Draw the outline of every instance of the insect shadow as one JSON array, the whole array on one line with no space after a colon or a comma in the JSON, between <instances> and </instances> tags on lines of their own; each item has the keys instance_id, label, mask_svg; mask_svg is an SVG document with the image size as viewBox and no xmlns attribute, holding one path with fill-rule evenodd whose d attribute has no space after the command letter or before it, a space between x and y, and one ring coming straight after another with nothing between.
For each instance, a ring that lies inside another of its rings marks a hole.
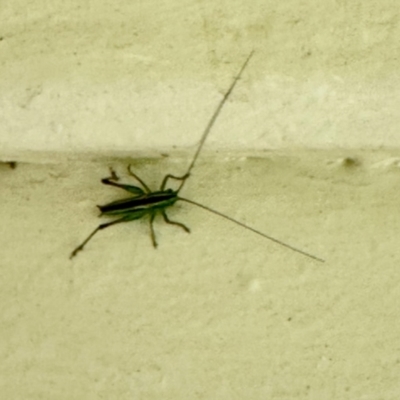
<instances>
[{"instance_id":1,"label":"insect shadow","mask_svg":"<svg viewBox=\"0 0 400 400\"><path fill-rule=\"evenodd\" d=\"M94 236L99 231L119 223L131 221L139 219L145 216L149 216L150 230L152 243L155 248L157 247L157 242L154 230L153 223L156 215L160 213L166 223L179 227L190 234L190 229L185 225L179 222L170 220L166 213L166 209L172 206L178 201L183 201L201 208L215 214L249 230L261 236L296 252L320 262L325 262L320 258L315 256L259 231L220 212L189 199L179 196L179 194L183 187L192 170L208 135L216 120L220 112L237 83L250 60L254 52L251 52L220 102L213 114L204 131L192 161L186 173L182 176L176 176L169 174L165 176L158 191L153 191L128 167L128 172L142 187L118 183L119 178L113 170L111 170L111 176L100 181L104 184L113 186L129 192L132 196L127 198L115 201L102 206L98 206L101 212L100 216L109 216L119 218L110 222L101 224L77 247L71 252L70 259L77 255ZM169 189L165 189L169 179L173 179L181 182L177 190Z\"/></svg>"}]
</instances>

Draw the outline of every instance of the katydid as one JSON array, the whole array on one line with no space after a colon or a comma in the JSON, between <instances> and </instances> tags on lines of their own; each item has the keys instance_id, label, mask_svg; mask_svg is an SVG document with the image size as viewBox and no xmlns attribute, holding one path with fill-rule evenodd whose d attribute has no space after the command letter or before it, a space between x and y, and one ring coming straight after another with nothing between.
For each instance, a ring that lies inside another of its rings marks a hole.
<instances>
[{"instance_id":1,"label":"katydid","mask_svg":"<svg viewBox=\"0 0 400 400\"><path fill-rule=\"evenodd\" d=\"M209 133L222 109L250 60L253 54L253 51L248 57L214 112L204 131L192 161L186 173L182 176L166 175L163 180L159 191L151 191L144 181L139 178L128 165L128 171L130 175L137 180L142 187L118 183L119 178L112 169L110 177L102 179L103 184L117 187L131 193L131 197L109 203L103 206L98 206L101 212L100 216L108 216L115 217L118 219L101 224L71 253L70 258L72 258L80 251L81 251L97 232L113 225L124 222L136 220L146 216L149 216L150 231L152 243L155 249L157 246L157 242L154 230L153 223L156 215L161 213L166 223L177 226L189 233L189 228L182 223L170 220L166 213L166 209L172 206L178 201L183 201L204 209L226 219L259 235L294 251L308 257L323 263L322 259L288 244L282 241L261 232L251 227L220 212L189 199L179 196L179 194L192 170ZM177 190L170 189L166 189L166 185L170 178L181 182Z\"/></svg>"}]
</instances>

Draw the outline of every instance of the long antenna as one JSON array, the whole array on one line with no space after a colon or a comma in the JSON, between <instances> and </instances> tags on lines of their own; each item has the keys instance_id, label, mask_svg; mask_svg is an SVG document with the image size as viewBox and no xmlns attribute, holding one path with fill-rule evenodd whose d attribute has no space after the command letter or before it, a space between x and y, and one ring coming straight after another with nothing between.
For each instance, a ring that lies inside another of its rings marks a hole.
<instances>
[{"instance_id":1,"label":"long antenna","mask_svg":"<svg viewBox=\"0 0 400 400\"><path fill-rule=\"evenodd\" d=\"M324 262L326 261L311 254L294 247L280 240L263 233L255 229L220 212L215 210L196 202L182 197L178 197L178 200L184 201L191 204L213 213L228 220L249 230L257 234L289 249L296 252L320 262Z\"/></svg>"},{"instance_id":2,"label":"long antenna","mask_svg":"<svg viewBox=\"0 0 400 400\"><path fill-rule=\"evenodd\" d=\"M187 175L188 177L195 163L204 144L207 137L217 118L228 98L232 92L237 82L240 78L243 72L254 53L254 51L252 51L246 60L238 74L233 81L229 89L225 94L211 118L207 125L203 134L196 152L190 165L187 171ZM183 179L177 191L177 194L181 190L185 183L187 179Z\"/></svg>"}]
</instances>

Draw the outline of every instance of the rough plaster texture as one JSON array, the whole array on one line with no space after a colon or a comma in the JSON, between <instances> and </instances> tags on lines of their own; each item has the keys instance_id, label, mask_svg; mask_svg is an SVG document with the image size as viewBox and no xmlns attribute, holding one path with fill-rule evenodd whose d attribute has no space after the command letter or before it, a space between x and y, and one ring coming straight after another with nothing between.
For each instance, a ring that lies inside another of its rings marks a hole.
<instances>
[{"instance_id":1,"label":"rough plaster texture","mask_svg":"<svg viewBox=\"0 0 400 400\"><path fill-rule=\"evenodd\" d=\"M211 148L262 149L289 147L354 147L399 146L400 100L399 38L400 34L398 0L339 1L292 0L279 2L233 0L225 1L84 1L36 1L16 0L2 3L0 13L0 140L3 156L18 158L22 151L108 152L114 150L129 151L141 156L152 150L194 145L221 95L250 51L254 49L256 53L229 105L221 116L208 144Z\"/></svg>"},{"instance_id":2,"label":"rough plaster texture","mask_svg":"<svg viewBox=\"0 0 400 400\"><path fill-rule=\"evenodd\" d=\"M184 190L184 195L215 208L254 227L326 259L322 265L189 205L181 204L169 212L170 217L192 227L190 235L157 219L156 230L160 245L156 251L151 246L147 219L102 231L72 262L68 254L98 223L96 205L125 196L117 189L104 187L99 181L110 164L129 182L124 173L127 160L106 160L94 163L19 164L14 171L7 166L1 168L2 205L0 209L1 226L0 349L0 391L5 399L298 399L374 399L398 400L400 392L400 350L398 307L400 303L400 254L398 245L400 154L393 152L305 151L292 154L275 152L238 159L204 157ZM165 170L177 173L186 167L186 161L177 158L134 160L134 168L152 187L158 184Z\"/></svg>"},{"instance_id":3,"label":"rough plaster texture","mask_svg":"<svg viewBox=\"0 0 400 400\"><path fill-rule=\"evenodd\" d=\"M0 3L0 161L18 160L16 169L0 163L1 206L0 211L0 394L5 399L327 399L400 399L399 253L398 249L400 157L399 148L399 14L397 0L248 2L240 1L37 1L15 0ZM156 227L160 248L151 248L147 220L119 226L100 233L72 263L68 253L98 224L96 206L125 195L98 182L112 165L125 180L127 162L154 188L166 172L183 174L204 126L246 56L253 48L256 54L221 115L183 194L327 260L321 265L196 208L183 204L170 211L170 216L192 227L191 236L161 222Z\"/></svg>"}]
</instances>

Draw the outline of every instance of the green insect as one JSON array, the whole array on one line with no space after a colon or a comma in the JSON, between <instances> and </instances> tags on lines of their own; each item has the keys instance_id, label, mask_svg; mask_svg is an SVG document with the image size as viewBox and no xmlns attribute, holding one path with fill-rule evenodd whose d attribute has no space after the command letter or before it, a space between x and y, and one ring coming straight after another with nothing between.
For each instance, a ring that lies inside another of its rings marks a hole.
<instances>
[{"instance_id":1,"label":"green insect","mask_svg":"<svg viewBox=\"0 0 400 400\"><path fill-rule=\"evenodd\" d=\"M139 182L142 187L117 183L119 179L112 169L110 177L102 179L103 184L117 187L131 193L131 197L115 201L102 206L98 206L101 212L100 216L109 216L117 218L113 221L101 224L77 247L73 251L69 257L72 258L85 247L97 232L116 224L136 220L146 216L149 217L151 239L154 247L157 248L157 243L153 225L155 217L158 213L162 215L166 223L176 225L190 234L190 229L182 223L170 220L166 213L166 209L172 206L178 201L183 201L204 209L228 220L272 241L303 255L323 263L325 261L320 258L292 246L259 231L215 210L189 199L178 196L183 187L192 170L208 135L220 112L229 97L251 58L253 54L253 51L248 57L226 93L213 114L204 132L192 161L185 175L179 177L168 174L164 177L159 191L151 191L149 187L128 167L129 174ZM169 179L173 179L181 182L179 188L176 190L165 188Z\"/></svg>"}]
</instances>

